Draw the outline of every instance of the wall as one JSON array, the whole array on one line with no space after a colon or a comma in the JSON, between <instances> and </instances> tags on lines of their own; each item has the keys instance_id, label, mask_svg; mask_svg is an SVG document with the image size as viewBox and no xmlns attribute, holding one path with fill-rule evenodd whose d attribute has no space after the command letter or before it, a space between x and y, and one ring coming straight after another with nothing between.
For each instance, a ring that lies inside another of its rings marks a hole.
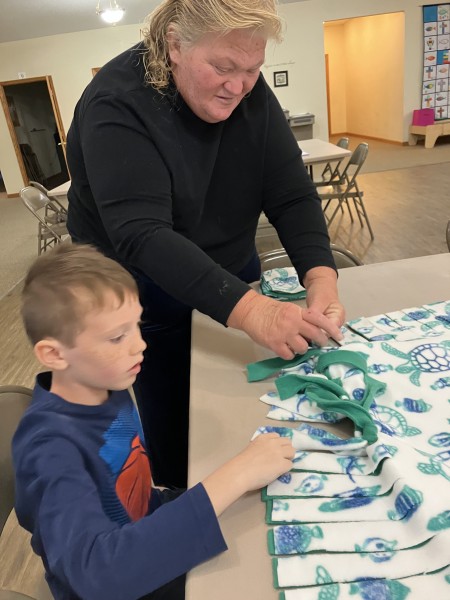
<instances>
[{"instance_id":1,"label":"wall","mask_svg":"<svg viewBox=\"0 0 450 600\"><path fill-rule=\"evenodd\" d=\"M392 14L361 18L348 23L346 39L347 75L347 120L349 132L364 134L377 138L399 141L403 141L403 128L402 117L403 113L404 67L404 45L398 41L404 39L404 13L392 13ZM420 94L420 87L416 93Z\"/></svg>"},{"instance_id":2,"label":"wall","mask_svg":"<svg viewBox=\"0 0 450 600\"><path fill-rule=\"evenodd\" d=\"M329 60L330 130L334 133L348 133L401 142L403 138L404 41L404 12L349 19L325 24L324 34L325 50Z\"/></svg>"},{"instance_id":3,"label":"wall","mask_svg":"<svg viewBox=\"0 0 450 600\"><path fill-rule=\"evenodd\" d=\"M263 72L269 84L273 85L272 71L289 70L289 86L284 88L273 88L283 107L289 109L291 113L311 112L316 115L316 123L314 129L314 136L324 139L328 138L325 70L324 23L329 21L389 13L404 12L404 48L403 89L401 93L402 118L396 121L396 140L406 141L408 137L408 127L411 122L413 109L420 108L422 68L422 5L435 4L435 0L377 0L338 0L310 0L305 2L284 4L280 6L286 22L286 31L283 43L279 46L270 46L267 53L267 60ZM372 50L374 57L386 40L380 38L373 46ZM397 51L402 47L402 40L396 40Z\"/></svg>"},{"instance_id":4,"label":"wall","mask_svg":"<svg viewBox=\"0 0 450 600\"><path fill-rule=\"evenodd\" d=\"M323 22L332 20L403 11L405 15L405 36L404 43L406 59L404 69L402 140L407 140L407 128L411 121L412 111L419 107L422 69L422 4L434 4L435 0L396 0L344 0L309 0L301 2L282 4L279 9L286 22L286 32L284 41L280 46L269 45L266 57L266 64L262 70L271 86L273 70L289 70L289 87L275 89L282 106L289 109L291 113L312 112L316 115L315 136L326 140L328 136L324 53ZM66 133L70 124L75 104L85 86L91 79L91 68L102 65L110 58L129 47L139 39L139 25L133 26L121 26L23 41L0 44L0 81L16 80L18 71L26 72L27 77L52 75ZM0 110L0 167L8 193L17 193L22 186L22 181L4 116Z\"/></svg>"},{"instance_id":5,"label":"wall","mask_svg":"<svg viewBox=\"0 0 450 600\"><path fill-rule=\"evenodd\" d=\"M18 79L18 72L26 72L26 78L49 75L52 77L64 127L66 134L71 122L74 108L83 90L92 78L92 68L101 66L111 58L135 44L139 39L139 25L134 25L101 29L0 44L0 82L10 81ZM4 115L0 108L0 167L7 192L11 194L16 193L23 187L23 182Z\"/></svg>"}]
</instances>

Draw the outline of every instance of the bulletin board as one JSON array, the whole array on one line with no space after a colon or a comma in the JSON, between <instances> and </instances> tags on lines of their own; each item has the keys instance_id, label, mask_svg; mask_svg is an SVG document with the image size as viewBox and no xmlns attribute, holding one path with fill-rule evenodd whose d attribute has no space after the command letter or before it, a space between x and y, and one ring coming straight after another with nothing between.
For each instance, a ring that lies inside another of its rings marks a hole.
<instances>
[{"instance_id":1,"label":"bulletin board","mask_svg":"<svg viewBox=\"0 0 450 600\"><path fill-rule=\"evenodd\" d=\"M422 95L422 108L433 108L435 113L435 120L450 119L450 95L449 82L450 60L450 3L423 6L423 28L424 50Z\"/></svg>"}]
</instances>

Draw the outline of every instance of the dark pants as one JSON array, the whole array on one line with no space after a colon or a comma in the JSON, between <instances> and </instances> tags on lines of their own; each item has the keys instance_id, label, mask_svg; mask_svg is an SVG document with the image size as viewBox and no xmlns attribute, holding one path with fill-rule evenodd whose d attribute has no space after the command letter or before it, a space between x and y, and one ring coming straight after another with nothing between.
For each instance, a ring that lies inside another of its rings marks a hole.
<instances>
[{"instance_id":1,"label":"dark pants","mask_svg":"<svg viewBox=\"0 0 450 600\"><path fill-rule=\"evenodd\" d=\"M152 467L152 473L155 484L171 487L185 488L187 485L190 370L191 322L191 307L184 305L165 293L151 280L142 274L131 271L138 284L141 303L144 309L143 317L142 334L147 346L141 371L135 383L134 388ZM249 263L237 276L245 282L257 281L260 276L260 264L256 252Z\"/></svg>"},{"instance_id":2,"label":"dark pants","mask_svg":"<svg viewBox=\"0 0 450 600\"><path fill-rule=\"evenodd\" d=\"M184 573L183 575L170 582L154 591L140 598L139 600L185 600L185 582L186 576Z\"/></svg>"}]
</instances>

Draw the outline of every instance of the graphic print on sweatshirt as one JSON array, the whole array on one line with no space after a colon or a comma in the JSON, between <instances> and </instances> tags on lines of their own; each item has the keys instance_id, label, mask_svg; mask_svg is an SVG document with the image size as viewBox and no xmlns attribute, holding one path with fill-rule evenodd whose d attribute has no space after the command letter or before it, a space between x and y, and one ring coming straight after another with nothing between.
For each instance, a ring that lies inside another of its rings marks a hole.
<instances>
[{"instance_id":1,"label":"graphic print on sweatshirt","mask_svg":"<svg viewBox=\"0 0 450 600\"><path fill-rule=\"evenodd\" d=\"M147 514L151 491L151 475L149 459L143 441L144 437L139 419L134 406L121 409L117 416L103 436L105 442L98 453L107 465L113 479L114 487L102 493L102 501L106 514L114 521L122 525L129 522L138 520Z\"/></svg>"}]
</instances>

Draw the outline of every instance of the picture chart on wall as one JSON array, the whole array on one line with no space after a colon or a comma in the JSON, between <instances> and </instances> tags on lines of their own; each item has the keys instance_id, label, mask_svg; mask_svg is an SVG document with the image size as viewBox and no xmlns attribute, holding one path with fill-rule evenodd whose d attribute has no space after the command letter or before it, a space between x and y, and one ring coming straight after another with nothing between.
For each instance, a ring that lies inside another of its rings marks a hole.
<instances>
[{"instance_id":1,"label":"picture chart on wall","mask_svg":"<svg viewBox=\"0 0 450 600\"><path fill-rule=\"evenodd\" d=\"M450 4L433 4L423 7L423 74L422 97L422 108L433 108L436 120L446 119L450 118L450 93L449 86L450 64Z\"/></svg>"},{"instance_id":2,"label":"picture chart on wall","mask_svg":"<svg viewBox=\"0 0 450 600\"><path fill-rule=\"evenodd\" d=\"M435 120L450 119L450 95L449 86L450 64L450 3L423 6L423 29L424 51L423 81L422 92L422 108L434 108Z\"/></svg>"}]
</instances>

